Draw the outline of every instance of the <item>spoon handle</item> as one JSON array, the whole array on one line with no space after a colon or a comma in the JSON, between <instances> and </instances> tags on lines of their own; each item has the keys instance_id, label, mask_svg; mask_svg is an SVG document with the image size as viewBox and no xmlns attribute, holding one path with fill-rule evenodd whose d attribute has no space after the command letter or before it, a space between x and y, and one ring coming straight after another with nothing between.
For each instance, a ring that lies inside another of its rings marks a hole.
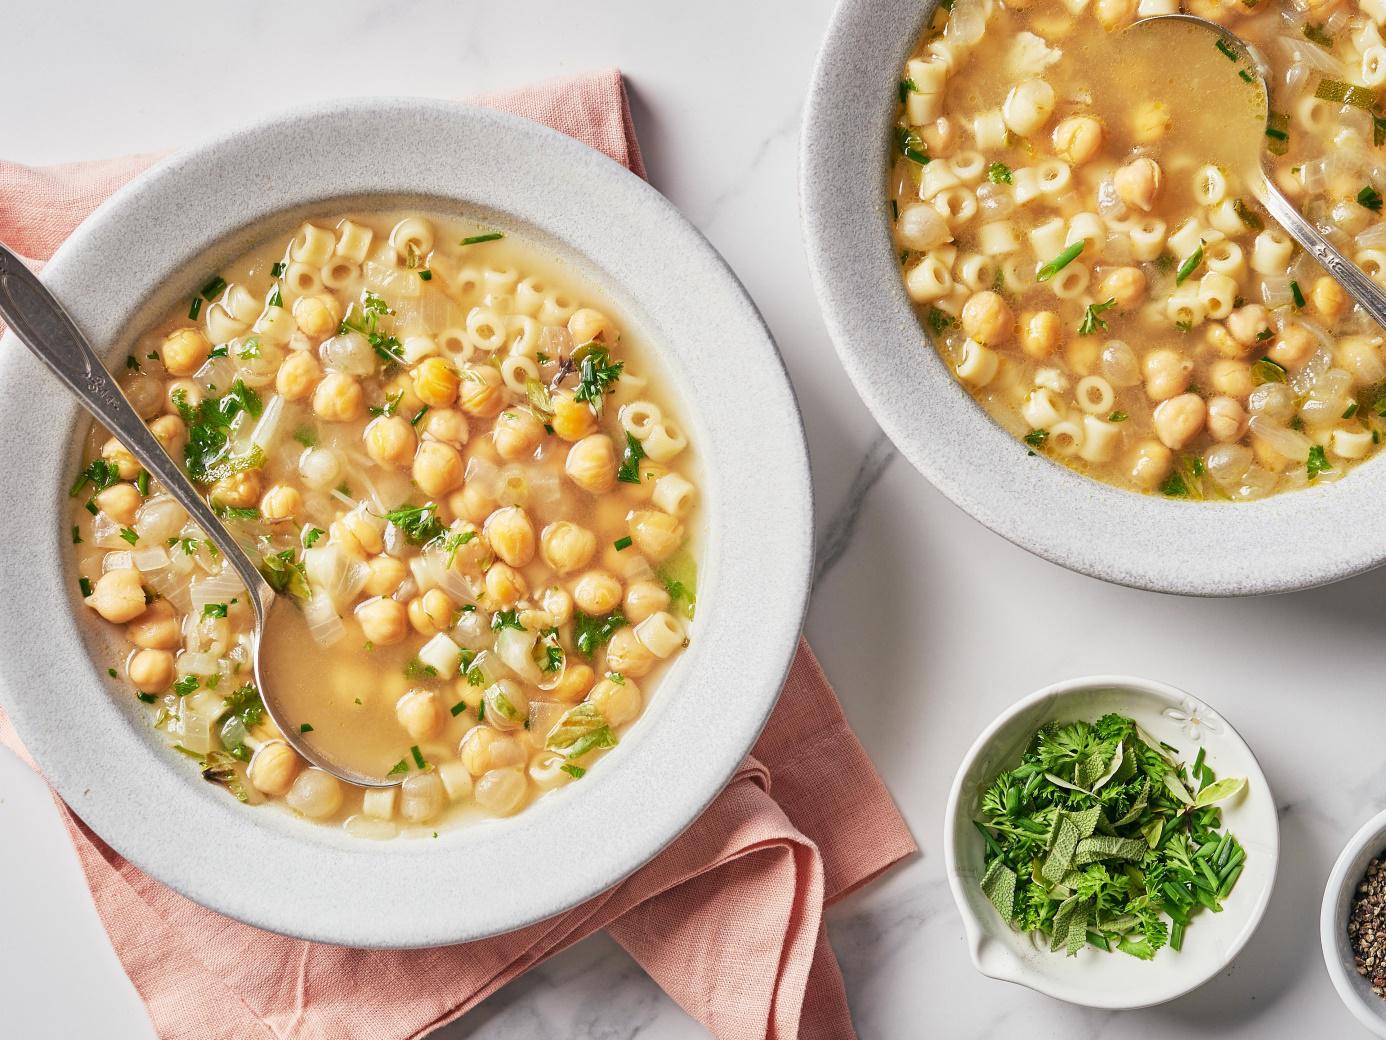
<instances>
[{"instance_id":1,"label":"spoon handle","mask_svg":"<svg viewBox=\"0 0 1386 1040\"><path fill-rule=\"evenodd\" d=\"M258 612L266 612L274 595L253 563L179 467L164 450L59 302L11 251L0 244L0 315L19 339L58 376L94 418L106 427L189 513L197 525L214 542L244 582Z\"/></svg>"},{"instance_id":2,"label":"spoon handle","mask_svg":"<svg viewBox=\"0 0 1386 1040\"><path fill-rule=\"evenodd\" d=\"M1266 178L1262 177L1256 186L1258 198L1276 222L1328 272L1380 327L1386 328L1386 291L1365 274L1363 270L1337 250L1325 236Z\"/></svg>"}]
</instances>

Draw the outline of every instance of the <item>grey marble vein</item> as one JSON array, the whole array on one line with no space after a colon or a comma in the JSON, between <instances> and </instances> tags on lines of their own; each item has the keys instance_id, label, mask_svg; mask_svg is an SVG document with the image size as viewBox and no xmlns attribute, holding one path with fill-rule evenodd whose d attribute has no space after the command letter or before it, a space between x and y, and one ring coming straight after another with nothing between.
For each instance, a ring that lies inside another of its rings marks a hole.
<instances>
[{"instance_id":1,"label":"grey marble vein","mask_svg":"<svg viewBox=\"0 0 1386 1040\"><path fill-rule=\"evenodd\" d=\"M814 587L837 564L850 545L867 498L898 453L884 432L878 432L868 448L861 465L841 504L830 517L817 547L814 578Z\"/></svg>"}]
</instances>

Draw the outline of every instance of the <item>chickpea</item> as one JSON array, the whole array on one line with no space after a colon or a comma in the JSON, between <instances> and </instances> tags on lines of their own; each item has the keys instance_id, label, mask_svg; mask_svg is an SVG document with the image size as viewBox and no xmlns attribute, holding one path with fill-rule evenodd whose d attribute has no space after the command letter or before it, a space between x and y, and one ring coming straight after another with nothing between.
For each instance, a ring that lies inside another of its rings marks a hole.
<instances>
[{"instance_id":1,"label":"chickpea","mask_svg":"<svg viewBox=\"0 0 1386 1040\"><path fill-rule=\"evenodd\" d=\"M1208 325L1204 338L1207 345L1214 353L1224 358L1238 358L1246 354L1246 349L1237 341L1223 324L1213 322Z\"/></svg>"},{"instance_id":2,"label":"chickpea","mask_svg":"<svg viewBox=\"0 0 1386 1040\"><path fill-rule=\"evenodd\" d=\"M162 363L169 374L175 376L189 376L195 373L206 361L210 355L211 345L204 334L196 328L184 328L172 332L163 342L161 350Z\"/></svg>"},{"instance_id":3,"label":"chickpea","mask_svg":"<svg viewBox=\"0 0 1386 1040\"><path fill-rule=\"evenodd\" d=\"M492 418L504 407L505 397L501 374L498 369L490 366L475 366L462 370L458 399L461 410L469 416L480 418Z\"/></svg>"},{"instance_id":4,"label":"chickpea","mask_svg":"<svg viewBox=\"0 0 1386 1040\"><path fill-rule=\"evenodd\" d=\"M544 612L548 615L551 625L560 626L571 620L573 612L573 603L571 595L565 590L557 586L551 586L543 593L543 604Z\"/></svg>"},{"instance_id":5,"label":"chickpea","mask_svg":"<svg viewBox=\"0 0 1386 1040\"><path fill-rule=\"evenodd\" d=\"M488 517L483 527L483 535L498 558L513 567L524 567L533 559L535 551L535 532L531 521L523 509L517 506L509 506L497 510Z\"/></svg>"},{"instance_id":6,"label":"chickpea","mask_svg":"<svg viewBox=\"0 0 1386 1040\"><path fill-rule=\"evenodd\" d=\"M638 716L643 706L642 692L634 681L622 674L620 683L608 676L596 684L588 695L588 701L597 707L610 725L619 726L631 721Z\"/></svg>"},{"instance_id":7,"label":"chickpea","mask_svg":"<svg viewBox=\"0 0 1386 1040\"><path fill-rule=\"evenodd\" d=\"M412 471L413 478L423 492L431 497L436 498L456 489L462 484L465 470L461 455L454 446L438 441L424 441L418 448L413 460Z\"/></svg>"},{"instance_id":8,"label":"chickpea","mask_svg":"<svg viewBox=\"0 0 1386 1040\"><path fill-rule=\"evenodd\" d=\"M174 655L167 649L140 649L133 654L127 664L127 675L131 683L140 690L151 693L160 693L167 689L173 682L175 675Z\"/></svg>"},{"instance_id":9,"label":"chickpea","mask_svg":"<svg viewBox=\"0 0 1386 1040\"><path fill-rule=\"evenodd\" d=\"M476 803L482 808L495 815L508 815L521 807L528 789L528 782L524 769L517 767L491 770L476 781L473 797Z\"/></svg>"},{"instance_id":10,"label":"chickpea","mask_svg":"<svg viewBox=\"0 0 1386 1040\"><path fill-rule=\"evenodd\" d=\"M615 671L628 678L640 678L647 674L654 666L655 658L644 646L635 635L633 627L627 626L619 629L613 634L607 646L606 665L611 671Z\"/></svg>"},{"instance_id":11,"label":"chickpea","mask_svg":"<svg viewBox=\"0 0 1386 1040\"><path fill-rule=\"evenodd\" d=\"M448 629L451 625L455 605L448 595L440 589L434 588L412 599L408 606L408 618L415 630L424 635L430 636Z\"/></svg>"},{"instance_id":12,"label":"chickpea","mask_svg":"<svg viewBox=\"0 0 1386 1040\"><path fill-rule=\"evenodd\" d=\"M1024 353L1030 357L1038 360L1047 358L1053 354L1059 345L1061 337L1061 323L1059 317L1055 312L1047 310L1033 313L1023 317L1021 323L1021 346Z\"/></svg>"},{"instance_id":13,"label":"chickpea","mask_svg":"<svg viewBox=\"0 0 1386 1040\"><path fill-rule=\"evenodd\" d=\"M551 424L557 436L566 441L577 442L592 433L597 427L596 417L587 403L576 400L570 392L563 391L552 394L551 401L554 414Z\"/></svg>"},{"instance_id":14,"label":"chickpea","mask_svg":"<svg viewBox=\"0 0 1386 1040\"><path fill-rule=\"evenodd\" d=\"M1356 385L1367 385L1380 382L1383 369L1383 362L1380 347L1374 337L1355 335L1341 337L1337 343L1333 359L1334 363L1337 367L1347 371Z\"/></svg>"},{"instance_id":15,"label":"chickpea","mask_svg":"<svg viewBox=\"0 0 1386 1040\"><path fill-rule=\"evenodd\" d=\"M143 500L138 490L133 484L123 483L116 483L95 495L95 503L99 509L114 521L124 527L128 527L134 522L135 516Z\"/></svg>"},{"instance_id":16,"label":"chickpea","mask_svg":"<svg viewBox=\"0 0 1386 1040\"><path fill-rule=\"evenodd\" d=\"M1091 160L1099 152L1103 138L1103 127L1097 119L1089 115L1067 117L1057 125L1052 134L1052 142L1055 155L1074 166L1079 166Z\"/></svg>"},{"instance_id":17,"label":"chickpea","mask_svg":"<svg viewBox=\"0 0 1386 1040\"><path fill-rule=\"evenodd\" d=\"M575 664L570 663L555 687L545 694L565 703L575 703L581 700L592 687L595 680L595 674L591 668L584 664Z\"/></svg>"},{"instance_id":18,"label":"chickpea","mask_svg":"<svg viewBox=\"0 0 1386 1040\"><path fill-rule=\"evenodd\" d=\"M96 582L91 595L84 601L107 621L120 624L133 620L145 610L147 605L139 570L132 568L123 568L107 571Z\"/></svg>"},{"instance_id":19,"label":"chickpea","mask_svg":"<svg viewBox=\"0 0 1386 1040\"><path fill-rule=\"evenodd\" d=\"M1163 444L1174 450L1182 450L1204 427L1207 416L1207 406L1199 394L1185 393L1159 403L1153 414L1153 426L1158 437Z\"/></svg>"},{"instance_id":20,"label":"chickpea","mask_svg":"<svg viewBox=\"0 0 1386 1040\"><path fill-rule=\"evenodd\" d=\"M1164 444L1152 439L1145 439L1136 444L1128 456L1127 465L1131 479L1139 486L1147 490L1153 490L1167 477L1173 465L1173 453Z\"/></svg>"},{"instance_id":21,"label":"chickpea","mask_svg":"<svg viewBox=\"0 0 1386 1040\"><path fill-rule=\"evenodd\" d=\"M226 476L212 486L211 497L214 504L229 508L250 508L256 506L259 501L262 489L262 478L259 470L247 470Z\"/></svg>"},{"instance_id":22,"label":"chickpea","mask_svg":"<svg viewBox=\"0 0 1386 1040\"><path fill-rule=\"evenodd\" d=\"M1249 304L1234 310L1226 320L1227 331L1242 347L1249 348L1269 338L1267 334L1270 329L1269 314L1261 304Z\"/></svg>"},{"instance_id":23,"label":"chickpea","mask_svg":"<svg viewBox=\"0 0 1386 1040\"><path fill-rule=\"evenodd\" d=\"M573 313L568 322L567 327L574 344L581 345L594 341L611 343L616 337L608 318L601 312L592 308L581 308Z\"/></svg>"},{"instance_id":24,"label":"chickpea","mask_svg":"<svg viewBox=\"0 0 1386 1040\"><path fill-rule=\"evenodd\" d=\"M312 407L315 414L327 421L352 422L360 418L365 412L364 392L359 381L353 377L339 372L328 372L318 384L312 395Z\"/></svg>"},{"instance_id":25,"label":"chickpea","mask_svg":"<svg viewBox=\"0 0 1386 1040\"><path fill-rule=\"evenodd\" d=\"M1207 402L1207 424L1210 435L1219 443L1230 443L1240 440L1246 431L1248 418L1245 410L1240 402L1229 396L1217 396Z\"/></svg>"},{"instance_id":26,"label":"chickpea","mask_svg":"<svg viewBox=\"0 0 1386 1040\"><path fill-rule=\"evenodd\" d=\"M1276 340L1270 346L1265 354L1278 364L1286 368L1298 367L1306 361L1318 345L1318 342L1310 332L1298 323L1287 323Z\"/></svg>"},{"instance_id":27,"label":"chickpea","mask_svg":"<svg viewBox=\"0 0 1386 1040\"><path fill-rule=\"evenodd\" d=\"M1323 275L1316 280L1310 292L1310 303L1327 324L1333 324L1342 314L1348 304L1347 294L1333 278Z\"/></svg>"},{"instance_id":28,"label":"chickpea","mask_svg":"<svg viewBox=\"0 0 1386 1040\"><path fill-rule=\"evenodd\" d=\"M251 759L248 769L248 778L252 786L263 794L275 797L283 796L289 791L303 763L290 746L282 740L272 740L260 746Z\"/></svg>"},{"instance_id":29,"label":"chickpea","mask_svg":"<svg viewBox=\"0 0 1386 1040\"><path fill-rule=\"evenodd\" d=\"M420 400L431 407L447 408L457 400L460 379L456 371L450 362L443 358L434 356L425 359L411 372L414 391Z\"/></svg>"},{"instance_id":30,"label":"chickpea","mask_svg":"<svg viewBox=\"0 0 1386 1040\"><path fill-rule=\"evenodd\" d=\"M457 446L465 445L469 437L469 430L466 415L455 409L430 409L423 419L423 436Z\"/></svg>"},{"instance_id":31,"label":"chickpea","mask_svg":"<svg viewBox=\"0 0 1386 1040\"><path fill-rule=\"evenodd\" d=\"M364 588L366 595L374 597L386 597L394 594L408 575L408 567L403 561L391 556L378 555L371 558L368 562L369 573ZM401 633L406 619L401 612L400 619Z\"/></svg>"},{"instance_id":32,"label":"chickpea","mask_svg":"<svg viewBox=\"0 0 1386 1040\"><path fill-rule=\"evenodd\" d=\"M142 469L141 465L128 450L116 438L112 437L106 441L102 448L102 456L105 461L114 465L121 480L132 481L137 478Z\"/></svg>"},{"instance_id":33,"label":"chickpea","mask_svg":"<svg viewBox=\"0 0 1386 1040\"><path fill-rule=\"evenodd\" d=\"M333 775L311 766L302 772L294 779L285 796L285 800L289 806L308 818L319 819L329 817L339 809L343 800L342 783Z\"/></svg>"},{"instance_id":34,"label":"chickpea","mask_svg":"<svg viewBox=\"0 0 1386 1040\"><path fill-rule=\"evenodd\" d=\"M496 498L485 490L481 482L467 483L462 489L451 494L446 502L453 515L476 524L483 522L498 505Z\"/></svg>"},{"instance_id":35,"label":"chickpea","mask_svg":"<svg viewBox=\"0 0 1386 1040\"><path fill-rule=\"evenodd\" d=\"M343 515L329 527L332 540L347 547L353 555L363 558L368 555L377 554L383 551L386 524L384 520L370 513L361 506Z\"/></svg>"},{"instance_id":36,"label":"chickpea","mask_svg":"<svg viewBox=\"0 0 1386 1040\"><path fill-rule=\"evenodd\" d=\"M682 523L668 514L655 510L641 510L632 514L629 521L630 534L637 549L655 562L660 562L676 551L683 542L685 533Z\"/></svg>"},{"instance_id":37,"label":"chickpea","mask_svg":"<svg viewBox=\"0 0 1386 1040\"><path fill-rule=\"evenodd\" d=\"M435 772L413 774L404 780L400 788L400 812L402 817L409 822L417 824L423 823L435 817L443 808L445 801L445 791L442 781Z\"/></svg>"},{"instance_id":38,"label":"chickpea","mask_svg":"<svg viewBox=\"0 0 1386 1040\"><path fill-rule=\"evenodd\" d=\"M146 607L144 611L126 625L126 636L133 645L140 648L167 650L177 649L182 643L182 632L178 613L173 604L164 599L157 599Z\"/></svg>"},{"instance_id":39,"label":"chickpea","mask_svg":"<svg viewBox=\"0 0 1386 1040\"><path fill-rule=\"evenodd\" d=\"M299 329L313 339L324 339L334 334L339 327L342 317L339 305L334 297L325 294L304 296L294 302L291 313Z\"/></svg>"},{"instance_id":40,"label":"chickpea","mask_svg":"<svg viewBox=\"0 0 1386 1040\"><path fill-rule=\"evenodd\" d=\"M452 569L462 574L477 574L492 562L494 557L490 546L476 525L468 521L457 520L449 528L448 537L457 541L449 550L452 554Z\"/></svg>"},{"instance_id":41,"label":"chickpea","mask_svg":"<svg viewBox=\"0 0 1386 1040\"><path fill-rule=\"evenodd\" d=\"M463 737L459 747L459 757L473 777L479 777L493 769L519 765L525 760L525 752L518 738L502 733L489 725L479 724L469 730Z\"/></svg>"},{"instance_id":42,"label":"chickpea","mask_svg":"<svg viewBox=\"0 0 1386 1040\"><path fill-rule=\"evenodd\" d=\"M308 397L323 378L323 369L317 358L313 354L306 351L297 351L290 354L281 364L276 374L275 387L280 396L289 401L297 401Z\"/></svg>"},{"instance_id":43,"label":"chickpea","mask_svg":"<svg viewBox=\"0 0 1386 1040\"><path fill-rule=\"evenodd\" d=\"M531 455L546 435L543 424L528 410L507 410L500 414L492 431L492 440L497 452L502 459L515 460Z\"/></svg>"},{"instance_id":44,"label":"chickpea","mask_svg":"<svg viewBox=\"0 0 1386 1040\"><path fill-rule=\"evenodd\" d=\"M573 589L573 598L577 607L589 615L604 615L609 613L620 604L623 590L620 582L612 575L603 571L593 570L585 573L579 578Z\"/></svg>"},{"instance_id":45,"label":"chickpea","mask_svg":"<svg viewBox=\"0 0 1386 1040\"><path fill-rule=\"evenodd\" d=\"M1124 202L1145 212L1149 212L1161 185L1162 177L1161 168L1155 160L1145 157L1141 157L1119 168L1113 176L1113 183L1117 194Z\"/></svg>"},{"instance_id":46,"label":"chickpea","mask_svg":"<svg viewBox=\"0 0 1386 1040\"><path fill-rule=\"evenodd\" d=\"M298 489L291 485L280 484L273 486L266 491L260 501L260 511L265 520L278 521L290 519L302 509L302 497Z\"/></svg>"},{"instance_id":47,"label":"chickpea","mask_svg":"<svg viewBox=\"0 0 1386 1040\"><path fill-rule=\"evenodd\" d=\"M179 379L168 382L166 393L166 413L174 415L180 415L180 404L185 408L198 408L203 400L202 386L190 379Z\"/></svg>"},{"instance_id":48,"label":"chickpea","mask_svg":"<svg viewBox=\"0 0 1386 1040\"><path fill-rule=\"evenodd\" d=\"M1117 268L1106 273L1100 284L1099 299L1114 299L1119 310L1128 310L1140 304L1145 297L1147 289L1147 277L1140 268L1131 266Z\"/></svg>"},{"instance_id":49,"label":"chickpea","mask_svg":"<svg viewBox=\"0 0 1386 1040\"><path fill-rule=\"evenodd\" d=\"M584 566L592 559L596 549L596 537L589 529L568 521L557 521L546 526L541 535L541 552L544 560L552 569L561 574L570 572Z\"/></svg>"},{"instance_id":50,"label":"chickpea","mask_svg":"<svg viewBox=\"0 0 1386 1040\"><path fill-rule=\"evenodd\" d=\"M413 689L405 693L396 703L396 716L401 726L415 742L427 739L435 733L443 720L441 705L433 691L422 689Z\"/></svg>"},{"instance_id":51,"label":"chickpea","mask_svg":"<svg viewBox=\"0 0 1386 1040\"><path fill-rule=\"evenodd\" d=\"M1160 140L1168 131L1171 118L1168 105L1160 101L1145 101L1136 108L1133 118L1133 136L1137 144L1152 144Z\"/></svg>"},{"instance_id":52,"label":"chickpea","mask_svg":"<svg viewBox=\"0 0 1386 1040\"><path fill-rule=\"evenodd\" d=\"M1102 343L1095 335L1075 338L1065 346L1063 354L1066 363L1077 377L1092 374L1096 371L1100 363Z\"/></svg>"},{"instance_id":53,"label":"chickpea","mask_svg":"<svg viewBox=\"0 0 1386 1040\"><path fill-rule=\"evenodd\" d=\"M1094 7L1094 13L1097 20L1106 30L1113 31L1126 27L1134 21L1137 13L1137 5L1136 0L1096 0Z\"/></svg>"},{"instance_id":54,"label":"chickpea","mask_svg":"<svg viewBox=\"0 0 1386 1040\"><path fill-rule=\"evenodd\" d=\"M397 601L378 595L357 606L355 613L365 638L374 645L381 646L394 645L404 640L408 633L409 618L404 606Z\"/></svg>"},{"instance_id":55,"label":"chickpea","mask_svg":"<svg viewBox=\"0 0 1386 1040\"><path fill-rule=\"evenodd\" d=\"M414 428L408 420L398 415L379 416L367 425L364 434L367 453L371 459L380 465L402 467L409 465L414 456L417 445L417 439Z\"/></svg>"},{"instance_id":56,"label":"chickpea","mask_svg":"<svg viewBox=\"0 0 1386 1040\"><path fill-rule=\"evenodd\" d=\"M629 623L635 625L656 613L667 609L671 601L668 591L655 581L643 580L632 583L627 589L623 601L623 612Z\"/></svg>"},{"instance_id":57,"label":"chickpea","mask_svg":"<svg viewBox=\"0 0 1386 1040\"><path fill-rule=\"evenodd\" d=\"M485 576L485 591L490 604L503 608L512 607L528 593L528 586L522 574L507 564L499 561L492 564L487 570Z\"/></svg>"},{"instance_id":58,"label":"chickpea","mask_svg":"<svg viewBox=\"0 0 1386 1040\"><path fill-rule=\"evenodd\" d=\"M575 443L569 451L565 463L565 471L571 480L586 491L596 494L604 493L614 487L618 465L618 461L612 439L603 432L590 435Z\"/></svg>"},{"instance_id":59,"label":"chickpea","mask_svg":"<svg viewBox=\"0 0 1386 1040\"><path fill-rule=\"evenodd\" d=\"M402 371L395 374L386 384L383 389L386 399L397 399L396 413L413 418L423 407L424 403L415 392L413 380L409 372Z\"/></svg>"},{"instance_id":60,"label":"chickpea","mask_svg":"<svg viewBox=\"0 0 1386 1040\"><path fill-rule=\"evenodd\" d=\"M1213 362L1209 370L1212 387L1220 394L1241 400L1245 400L1255 388L1256 384L1249 364L1242 360L1220 359Z\"/></svg>"},{"instance_id":61,"label":"chickpea","mask_svg":"<svg viewBox=\"0 0 1386 1040\"><path fill-rule=\"evenodd\" d=\"M961 316L961 322L965 332L974 340L985 345L996 345L1010 339L1014 332L1015 318L1010 308L999 294L991 291L982 291L972 295L964 305Z\"/></svg>"},{"instance_id":62,"label":"chickpea","mask_svg":"<svg viewBox=\"0 0 1386 1040\"><path fill-rule=\"evenodd\" d=\"M1194 363L1172 348L1158 348L1146 354L1143 361L1147 397L1153 401L1160 402L1176 396L1184 392L1190 384Z\"/></svg>"},{"instance_id":63,"label":"chickpea","mask_svg":"<svg viewBox=\"0 0 1386 1040\"><path fill-rule=\"evenodd\" d=\"M178 415L164 414L153 420L149 427L151 432L168 454L175 459L181 457L187 434L186 426Z\"/></svg>"}]
</instances>

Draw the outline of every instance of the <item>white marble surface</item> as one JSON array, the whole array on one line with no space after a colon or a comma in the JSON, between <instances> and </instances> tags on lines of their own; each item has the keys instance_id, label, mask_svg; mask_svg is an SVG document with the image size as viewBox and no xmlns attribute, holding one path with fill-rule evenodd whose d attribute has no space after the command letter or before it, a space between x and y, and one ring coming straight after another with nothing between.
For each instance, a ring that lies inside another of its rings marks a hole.
<instances>
[{"instance_id":1,"label":"white marble surface","mask_svg":"<svg viewBox=\"0 0 1386 1040\"><path fill-rule=\"evenodd\" d=\"M1321 887L1341 843L1386 800L1379 736L1384 651L1377 641L1386 574L1369 575L1328 589L1250 602L1195 602L1118 589L1057 569L1000 540L954 508L892 452L842 374L817 313L799 240L795 179L801 99L831 0L573 3L531 0L521 21L501 13L512 5L349 0L197 6L161 0L138 7L77 0L9 6L5 14L7 92L0 96L0 155L39 164L176 146L294 102L355 92L461 95L609 64L626 70L651 177L721 249L758 301L783 350L804 410L817 480L821 571L807 630L849 713L925 852L828 914L861 1036L1108 1038L1360 1036L1335 997L1320 961L1316 924ZM975 974L943 879L939 837L945 792L963 750L1004 704L1052 679L1100 671L1128 671L1186 686L1229 716L1257 751L1282 808L1284 850L1276 899L1260 931L1232 969L1193 995L1161 1008L1121 1014L1087 1012ZM37 1040L63 1037L142 1038L153 1035L143 1009L107 944L45 787L7 752L0 755L0 1035ZM479 1040L649 1038L677 1040L705 1035L611 941L599 936L548 962L436 1036Z\"/></svg>"}]
</instances>

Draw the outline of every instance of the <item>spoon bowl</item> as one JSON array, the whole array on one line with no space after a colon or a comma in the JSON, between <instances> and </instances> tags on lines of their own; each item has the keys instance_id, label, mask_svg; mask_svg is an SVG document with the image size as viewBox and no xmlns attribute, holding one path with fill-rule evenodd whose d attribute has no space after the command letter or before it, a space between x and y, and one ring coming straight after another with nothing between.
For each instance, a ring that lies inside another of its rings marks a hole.
<instances>
[{"instance_id":1,"label":"spoon bowl","mask_svg":"<svg viewBox=\"0 0 1386 1040\"><path fill-rule=\"evenodd\" d=\"M254 674L265 708L286 742L308 762L350 784L365 787L391 787L401 782L403 777L375 777L347 767L322 752L285 720L275 701L273 683L267 681L262 650L278 629L283 629L283 611L299 609L286 597L277 597L253 561L172 458L165 451L57 299L13 253L0 244L0 315L15 334L60 380L96 420L104 425L183 508L223 555L244 585L254 613ZM280 625L270 624L278 616Z\"/></svg>"}]
</instances>

